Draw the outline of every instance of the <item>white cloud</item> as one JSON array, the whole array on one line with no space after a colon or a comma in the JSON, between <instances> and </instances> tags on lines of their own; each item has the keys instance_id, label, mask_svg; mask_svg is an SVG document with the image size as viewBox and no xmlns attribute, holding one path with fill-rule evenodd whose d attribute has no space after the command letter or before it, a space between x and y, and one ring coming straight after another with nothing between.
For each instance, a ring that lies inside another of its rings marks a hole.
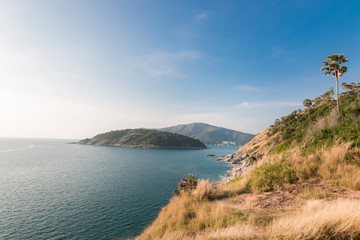
<instances>
[{"instance_id":1,"label":"white cloud","mask_svg":"<svg viewBox=\"0 0 360 240\"><path fill-rule=\"evenodd\" d=\"M238 85L236 86L235 87L236 90L248 92L253 91L258 91L261 89L259 88L248 85Z\"/></svg>"},{"instance_id":2,"label":"white cloud","mask_svg":"<svg viewBox=\"0 0 360 240\"><path fill-rule=\"evenodd\" d=\"M203 21L208 19L208 14L204 12L200 13L198 13L196 17L198 21L199 20L202 20Z\"/></svg>"},{"instance_id":3,"label":"white cloud","mask_svg":"<svg viewBox=\"0 0 360 240\"><path fill-rule=\"evenodd\" d=\"M174 77L187 78L186 74L181 72L181 66L187 62L193 60L199 60L202 56L200 52L193 50L192 51L186 50L176 52L165 52L161 51L149 55L143 56L140 58L134 59L133 64L135 67L139 68L146 73L151 76L155 78L167 77L171 76Z\"/></svg>"},{"instance_id":4,"label":"white cloud","mask_svg":"<svg viewBox=\"0 0 360 240\"><path fill-rule=\"evenodd\" d=\"M287 106L291 106L298 107L302 106L302 103L300 102L282 101L279 101L275 102L243 102L239 104L234 105L233 108L236 109L244 109L261 108L277 108Z\"/></svg>"}]
</instances>

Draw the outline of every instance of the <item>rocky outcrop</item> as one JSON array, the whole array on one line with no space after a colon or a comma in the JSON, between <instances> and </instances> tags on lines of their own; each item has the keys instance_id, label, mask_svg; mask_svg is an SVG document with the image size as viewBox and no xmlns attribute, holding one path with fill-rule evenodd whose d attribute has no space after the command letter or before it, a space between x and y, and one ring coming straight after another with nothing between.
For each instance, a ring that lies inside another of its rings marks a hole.
<instances>
[{"instance_id":1,"label":"rocky outcrop","mask_svg":"<svg viewBox=\"0 0 360 240\"><path fill-rule=\"evenodd\" d=\"M229 163L234 167L229 171L227 175L228 179L236 178L236 177L244 175L254 163L261 161L266 158L266 155L272 150L271 148L272 144L270 143L278 136L269 137L269 129L267 129L257 135L249 142L240 148L237 152L224 156L217 158L217 160Z\"/></svg>"},{"instance_id":2,"label":"rocky outcrop","mask_svg":"<svg viewBox=\"0 0 360 240\"><path fill-rule=\"evenodd\" d=\"M253 155L251 155L247 153L240 153L237 152L230 154L216 159L216 160L228 163L232 165L233 165L233 169L229 170L227 175L228 179L232 179L236 177L241 176L245 170L255 162L257 161L257 158Z\"/></svg>"}]
</instances>

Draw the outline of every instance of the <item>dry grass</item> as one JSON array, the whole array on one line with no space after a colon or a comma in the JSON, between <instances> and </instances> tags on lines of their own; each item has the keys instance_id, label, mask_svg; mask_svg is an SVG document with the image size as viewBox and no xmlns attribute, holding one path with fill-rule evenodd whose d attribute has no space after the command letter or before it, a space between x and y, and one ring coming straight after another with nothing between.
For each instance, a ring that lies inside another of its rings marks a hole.
<instances>
[{"instance_id":1,"label":"dry grass","mask_svg":"<svg viewBox=\"0 0 360 240\"><path fill-rule=\"evenodd\" d=\"M308 129L306 134L306 138L313 138L318 131L326 127L331 127L336 126L339 122L339 116L336 110L337 109L333 109L328 116L318 119L317 122L314 123L310 125Z\"/></svg>"},{"instance_id":2,"label":"dry grass","mask_svg":"<svg viewBox=\"0 0 360 240\"><path fill-rule=\"evenodd\" d=\"M215 199L223 197L227 194L226 193L219 184L216 185L208 180L207 180L202 179L198 181L196 189L192 192L192 194L196 199L200 200L204 200Z\"/></svg>"},{"instance_id":3,"label":"dry grass","mask_svg":"<svg viewBox=\"0 0 360 240\"><path fill-rule=\"evenodd\" d=\"M213 231L206 235L204 239L216 239L223 240L221 239L232 240L236 240L255 239L259 239L260 235L260 233L259 228L249 225L244 225L240 226L234 226L222 229L220 229Z\"/></svg>"},{"instance_id":4,"label":"dry grass","mask_svg":"<svg viewBox=\"0 0 360 240\"><path fill-rule=\"evenodd\" d=\"M223 191L225 191L226 192L228 196L232 196L237 195L244 192L248 191L249 179L248 177L246 177L239 179L240 180L234 182L230 182L225 185L223 185Z\"/></svg>"},{"instance_id":5,"label":"dry grass","mask_svg":"<svg viewBox=\"0 0 360 240\"><path fill-rule=\"evenodd\" d=\"M148 227L138 239L151 239L162 238L166 233L175 232L179 235L184 234L188 235L205 230L209 231L212 230L232 226L241 221L244 216L240 211L229 208L221 204L216 204L216 202L202 201L197 201L194 197L186 193L184 193L179 196L172 198L167 206L162 209L157 218L152 225Z\"/></svg>"},{"instance_id":6,"label":"dry grass","mask_svg":"<svg viewBox=\"0 0 360 240\"><path fill-rule=\"evenodd\" d=\"M166 232L163 236L152 238L155 239L180 240L236 240L259 239L260 234L259 229L254 227L250 225L242 225L240 226L234 226L226 228L218 229L213 231L207 232L200 232L192 234L185 233L180 231Z\"/></svg>"},{"instance_id":7,"label":"dry grass","mask_svg":"<svg viewBox=\"0 0 360 240\"><path fill-rule=\"evenodd\" d=\"M303 157L298 154L293 155L291 158L294 163L295 167L298 177L303 179L307 179L313 177L318 177L329 180L334 183L338 185L344 186L356 190L360 190L360 168L357 164L351 163L347 163L345 156L349 152L349 148L350 144L339 144L335 145L330 148L324 148L309 156Z\"/></svg>"},{"instance_id":8,"label":"dry grass","mask_svg":"<svg viewBox=\"0 0 360 240\"><path fill-rule=\"evenodd\" d=\"M270 239L351 239L360 239L360 200L350 200L340 199L332 202L327 202L319 200L309 201L307 206L302 209L302 211L295 215L281 218L273 222L268 228L268 235Z\"/></svg>"},{"instance_id":9,"label":"dry grass","mask_svg":"<svg viewBox=\"0 0 360 240\"><path fill-rule=\"evenodd\" d=\"M308 205L295 215L280 218L272 222L272 218L260 225L257 216L246 213L251 209L242 209L230 208L227 199L215 200L222 198L232 198L242 193L250 191L256 176L255 171L270 165L275 165L279 162L286 161L299 179L320 178L336 184L360 191L360 149L349 150L350 144L337 144L329 148L323 148L308 156L301 155L301 147L296 147L280 153L266 156L247 169L247 175L228 183L212 183L207 180L200 180L195 190L191 192L183 192L178 196L172 198L167 206L162 209L157 218L137 239L193 239L197 240L208 239L264 239L268 238L275 239L360 239L360 200L335 200L331 202L321 200L309 201ZM300 196L305 199L325 199L332 197L326 190L309 188L303 191ZM264 174L265 177L277 176L277 174ZM281 170L285 171L287 169L278 167L273 171Z\"/></svg>"},{"instance_id":10,"label":"dry grass","mask_svg":"<svg viewBox=\"0 0 360 240\"><path fill-rule=\"evenodd\" d=\"M309 188L305 188L301 194L299 195L303 198L308 200L313 199L328 199L333 197L327 190L323 189Z\"/></svg>"}]
</instances>

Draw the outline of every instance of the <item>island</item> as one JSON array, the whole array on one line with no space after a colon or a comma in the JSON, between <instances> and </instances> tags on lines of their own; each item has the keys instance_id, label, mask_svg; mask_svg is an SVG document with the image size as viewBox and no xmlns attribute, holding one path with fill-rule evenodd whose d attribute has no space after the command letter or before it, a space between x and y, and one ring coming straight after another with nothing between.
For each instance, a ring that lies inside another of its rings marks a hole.
<instances>
[{"instance_id":1,"label":"island","mask_svg":"<svg viewBox=\"0 0 360 240\"><path fill-rule=\"evenodd\" d=\"M179 134L154 130L146 129L125 129L121 130L112 131L96 135L92 138L87 138L79 141L78 144L94 145L103 146L114 146L142 148L154 148L177 149L204 149L208 147L199 140Z\"/></svg>"}]
</instances>

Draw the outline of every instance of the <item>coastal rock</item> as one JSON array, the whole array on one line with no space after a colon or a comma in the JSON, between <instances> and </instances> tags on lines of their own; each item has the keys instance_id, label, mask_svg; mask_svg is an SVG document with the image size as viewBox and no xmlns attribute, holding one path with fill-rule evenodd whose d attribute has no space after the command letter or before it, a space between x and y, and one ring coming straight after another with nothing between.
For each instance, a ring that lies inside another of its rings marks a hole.
<instances>
[{"instance_id":1,"label":"coastal rock","mask_svg":"<svg viewBox=\"0 0 360 240\"><path fill-rule=\"evenodd\" d=\"M234 167L230 170L229 170L227 175L228 179L232 179L236 177L241 176L244 170L251 165L258 159L252 155L251 156L247 153L240 153L236 152L216 159L216 160L230 163Z\"/></svg>"}]
</instances>

